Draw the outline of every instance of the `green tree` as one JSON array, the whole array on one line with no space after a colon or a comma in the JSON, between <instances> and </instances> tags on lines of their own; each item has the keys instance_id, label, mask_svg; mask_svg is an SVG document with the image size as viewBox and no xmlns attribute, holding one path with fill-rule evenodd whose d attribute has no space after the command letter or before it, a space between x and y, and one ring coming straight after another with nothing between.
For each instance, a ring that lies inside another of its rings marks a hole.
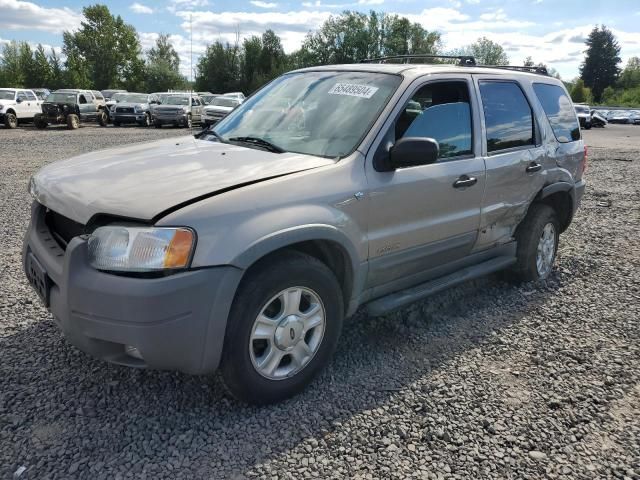
<instances>
[{"instance_id":1,"label":"green tree","mask_svg":"<svg viewBox=\"0 0 640 480\"><path fill-rule=\"evenodd\" d=\"M2 55L2 69L5 80L7 86L19 87L23 87L25 82L25 77L24 70L21 65L20 44L14 40L4 45Z\"/></svg>"},{"instance_id":2,"label":"green tree","mask_svg":"<svg viewBox=\"0 0 640 480\"><path fill-rule=\"evenodd\" d=\"M629 59L627 64L620 76L618 83L619 86L624 89L629 89L634 88L640 86L640 58L636 56Z\"/></svg>"},{"instance_id":3,"label":"green tree","mask_svg":"<svg viewBox=\"0 0 640 480\"><path fill-rule=\"evenodd\" d=\"M621 61L620 54L620 47L613 33L604 26L600 27L596 25L589 35L585 43L587 47L585 59L580 69L580 76L586 86L592 90L595 101L600 102L605 88L615 84L620 72L618 65Z\"/></svg>"},{"instance_id":4,"label":"green tree","mask_svg":"<svg viewBox=\"0 0 640 480\"><path fill-rule=\"evenodd\" d=\"M575 83L570 93L572 100L576 103L583 103L587 101L587 97L588 95L587 90L585 87L584 81L582 79L578 79Z\"/></svg>"},{"instance_id":5,"label":"green tree","mask_svg":"<svg viewBox=\"0 0 640 480\"><path fill-rule=\"evenodd\" d=\"M509 58L501 45L485 37L481 37L477 41L463 49L464 53L475 57L476 62L482 65L509 65Z\"/></svg>"},{"instance_id":6,"label":"green tree","mask_svg":"<svg viewBox=\"0 0 640 480\"><path fill-rule=\"evenodd\" d=\"M205 54L201 56L198 62L195 89L200 91L225 92L236 90L240 84L240 74L241 52L238 45L223 44L222 42L217 41L207 47Z\"/></svg>"},{"instance_id":7,"label":"green tree","mask_svg":"<svg viewBox=\"0 0 640 480\"><path fill-rule=\"evenodd\" d=\"M293 57L296 66L341 63L354 63L366 58L394 55L419 54L429 54L436 53L440 46L440 33L427 31L419 23L412 23L406 18L391 14L371 12L368 15L360 12L345 11L341 15L329 17L317 31L307 35L300 50Z\"/></svg>"},{"instance_id":8,"label":"green tree","mask_svg":"<svg viewBox=\"0 0 640 480\"><path fill-rule=\"evenodd\" d=\"M50 78L48 83L46 86L51 89L55 89L62 88L64 84L65 80L65 73L62 66L62 63L59 57L54 48L52 48L51 56L49 57L50 71Z\"/></svg>"},{"instance_id":9,"label":"green tree","mask_svg":"<svg viewBox=\"0 0 640 480\"><path fill-rule=\"evenodd\" d=\"M52 69L44 49L44 47L39 43L34 53L33 66L33 77L31 87L42 87L50 85L52 78Z\"/></svg>"},{"instance_id":10,"label":"green tree","mask_svg":"<svg viewBox=\"0 0 640 480\"><path fill-rule=\"evenodd\" d=\"M147 52L146 75L146 87L148 91L166 91L170 89L180 89L185 87L185 79L179 72L180 59L178 54L171 43L168 35L162 34L157 39L155 45Z\"/></svg>"},{"instance_id":11,"label":"green tree","mask_svg":"<svg viewBox=\"0 0 640 480\"><path fill-rule=\"evenodd\" d=\"M107 6L98 4L83 8L84 20L81 24L80 29L75 32L63 32L63 50L67 58L67 69L73 69L70 78L76 78L76 81L84 81L85 74L94 88L101 89L132 83L139 82L142 74L141 65L141 48L138 36L134 27L125 23L121 17L112 15ZM72 58L71 64L68 57Z\"/></svg>"},{"instance_id":12,"label":"green tree","mask_svg":"<svg viewBox=\"0 0 640 480\"><path fill-rule=\"evenodd\" d=\"M177 72L179 71L180 59L178 54L170 40L169 34L160 34L156 41L154 46L147 53L147 61L150 63L165 63L168 67Z\"/></svg>"}]
</instances>

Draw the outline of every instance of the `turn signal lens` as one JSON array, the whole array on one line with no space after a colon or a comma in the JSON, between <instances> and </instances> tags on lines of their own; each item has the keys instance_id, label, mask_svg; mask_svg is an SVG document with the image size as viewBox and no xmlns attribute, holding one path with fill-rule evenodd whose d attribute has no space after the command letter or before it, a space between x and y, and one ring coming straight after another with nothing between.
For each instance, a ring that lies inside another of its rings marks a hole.
<instances>
[{"instance_id":1,"label":"turn signal lens","mask_svg":"<svg viewBox=\"0 0 640 480\"><path fill-rule=\"evenodd\" d=\"M164 268L182 268L187 266L190 257L193 244L193 234L190 230L182 229L177 229L175 233L164 258Z\"/></svg>"}]
</instances>

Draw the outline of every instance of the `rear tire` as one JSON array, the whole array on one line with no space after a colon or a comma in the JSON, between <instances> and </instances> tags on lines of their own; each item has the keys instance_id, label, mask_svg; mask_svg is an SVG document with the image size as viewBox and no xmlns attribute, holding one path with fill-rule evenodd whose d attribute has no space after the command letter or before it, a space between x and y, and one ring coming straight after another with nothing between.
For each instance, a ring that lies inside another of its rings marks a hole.
<instances>
[{"instance_id":1,"label":"rear tire","mask_svg":"<svg viewBox=\"0 0 640 480\"><path fill-rule=\"evenodd\" d=\"M18 120L15 114L13 113L6 113L5 116L4 123L6 128L10 129L14 129L18 127Z\"/></svg>"},{"instance_id":2,"label":"rear tire","mask_svg":"<svg viewBox=\"0 0 640 480\"><path fill-rule=\"evenodd\" d=\"M34 123L35 127L39 129L43 129L47 128L48 124L48 122L44 119L42 117L39 113L38 115L36 115L34 119Z\"/></svg>"},{"instance_id":3,"label":"rear tire","mask_svg":"<svg viewBox=\"0 0 640 480\"><path fill-rule=\"evenodd\" d=\"M557 252L560 228L559 220L553 208L548 205L540 203L533 203L530 207L526 217L518 227L515 236L517 243L517 262L511 271L513 280L517 282L526 282L547 279L551 273Z\"/></svg>"},{"instance_id":4,"label":"rear tire","mask_svg":"<svg viewBox=\"0 0 640 480\"><path fill-rule=\"evenodd\" d=\"M241 283L228 318L221 364L222 377L227 390L237 399L250 404L266 404L280 401L300 393L327 364L335 350L341 331L344 313L342 292L334 274L326 265L315 258L295 251L288 251L263 261L251 269Z\"/></svg>"},{"instance_id":5,"label":"rear tire","mask_svg":"<svg viewBox=\"0 0 640 480\"><path fill-rule=\"evenodd\" d=\"M75 114L69 114L67 117L67 128L73 130L78 129L79 127L79 117Z\"/></svg>"}]
</instances>

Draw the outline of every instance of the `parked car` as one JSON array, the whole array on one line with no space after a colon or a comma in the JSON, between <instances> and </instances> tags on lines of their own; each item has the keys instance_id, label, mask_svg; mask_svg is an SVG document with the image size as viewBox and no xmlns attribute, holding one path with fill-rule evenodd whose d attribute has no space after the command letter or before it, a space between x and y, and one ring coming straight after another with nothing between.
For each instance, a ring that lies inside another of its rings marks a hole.
<instances>
[{"instance_id":1,"label":"parked car","mask_svg":"<svg viewBox=\"0 0 640 480\"><path fill-rule=\"evenodd\" d=\"M213 100L214 99L220 96L223 96L220 94L208 94L206 95L200 95L200 97L202 101L204 106L211 104Z\"/></svg>"},{"instance_id":2,"label":"parked car","mask_svg":"<svg viewBox=\"0 0 640 480\"><path fill-rule=\"evenodd\" d=\"M108 89L100 91L105 99L106 102L110 101L113 97L114 94L119 93L124 93L128 92L126 90L118 89Z\"/></svg>"},{"instance_id":3,"label":"parked car","mask_svg":"<svg viewBox=\"0 0 640 480\"><path fill-rule=\"evenodd\" d=\"M36 115L34 119L34 123L37 128L42 129L46 128L49 124L66 124L68 129L78 129L81 123L92 122L96 122L103 126L107 126L107 116L105 110L91 100L91 96L84 90L61 89L53 92L48 96L46 101L42 103L42 113Z\"/></svg>"},{"instance_id":4,"label":"parked car","mask_svg":"<svg viewBox=\"0 0 640 480\"><path fill-rule=\"evenodd\" d=\"M606 118L606 115L597 110L592 110L591 115L591 123L592 127L600 128L604 128L607 124L608 122Z\"/></svg>"},{"instance_id":5,"label":"parked car","mask_svg":"<svg viewBox=\"0 0 640 480\"><path fill-rule=\"evenodd\" d=\"M41 112L41 107L42 101L38 99L32 90L13 88L0 88L0 122L7 128L12 129L17 128L20 123L31 122L37 113Z\"/></svg>"},{"instance_id":6,"label":"parked car","mask_svg":"<svg viewBox=\"0 0 640 480\"><path fill-rule=\"evenodd\" d=\"M164 125L169 124L175 126L182 126L191 128L194 123L201 123L202 111L202 103L199 96L182 93L172 93L161 97L161 104L154 107L152 111L152 120L155 127L160 128Z\"/></svg>"},{"instance_id":7,"label":"parked car","mask_svg":"<svg viewBox=\"0 0 640 480\"><path fill-rule=\"evenodd\" d=\"M383 315L455 284L506 268L517 281L541 281L551 276L560 236L571 222L585 189L586 151L571 100L562 82L550 76L497 68L409 64L402 57L395 63L334 65L294 71L273 80L216 125L198 134L94 152L44 166L29 182L34 204L22 254L27 277L70 342L95 357L123 365L207 374L220 367L225 384L235 397L254 404L279 401L301 391L328 363L337 344L344 319L364 305L369 315ZM187 116L189 102L180 97L175 118ZM316 107L307 112L302 102Z\"/></svg>"},{"instance_id":8,"label":"parked car","mask_svg":"<svg viewBox=\"0 0 640 480\"><path fill-rule=\"evenodd\" d=\"M50 92L50 90L45 88L35 88L31 89L39 100L43 100L47 97Z\"/></svg>"},{"instance_id":9,"label":"parked car","mask_svg":"<svg viewBox=\"0 0 640 480\"><path fill-rule=\"evenodd\" d=\"M121 124L132 123L147 127L151 125L151 117L150 106L160 104L159 97L153 94L137 93L127 93L115 107L113 111L112 120L114 126L120 126Z\"/></svg>"},{"instance_id":10,"label":"parked car","mask_svg":"<svg viewBox=\"0 0 640 480\"><path fill-rule=\"evenodd\" d=\"M590 129L592 125L591 122L591 110L589 106L584 104L574 104L575 111L579 121L581 127L586 129Z\"/></svg>"},{"instance_id":11,"label":"parked car","mask_svg":"<svg viewBox=\"0 0 640 480\"><path fill-rule=\"evenodd\" d=\"M118 92L113 94L109 100L105 102L105 110L107 114L108 121L111 122L114 112L116 104L120 102L127 94L127 92Z\"/></svg>"},{"instance_id":12,"label":"parked car","mask_svg":"<svg viewBox=\"0 0 640 480\"><path fill-rule=\"evenodd\" d=\"M629 123L631 123L635 125L640 125L640 111L635 110L630 112L629 117Z\"/></svg>"},{"instance_id":13,"label":"parked car","mask_svg":"<svg viewBox=\"0 0 640 480\"><path fill-rule=\"evenodd\" d=\"M244 101L236 97L218 96L212 100L211 104L204 106L202 117L203 123L207 126L214 124L223 118Z\"/></svg>"},{"instance_id":14,"label":"parked car","mask_svg":"<svg viewBox=\"0 0 640 480\"><path fill-rule=\"evenodd\" d=\"M233 97L241 100L244 101L246 97L245 96L242 92L231 92L227 93L224 93L223 96L228 97Z\"/></svg>"},{"instance_id":15,"label":"parked car","mask_svg":"<svg viewBox=\"0 0 640 480\"><path fill-rule=\"evenodd\" d=\"M609 123L616 124L626 124L631 123L630 118L630 113L624 110L614 110L609 112L607 119Z\"/></svg>"}]
</instances>

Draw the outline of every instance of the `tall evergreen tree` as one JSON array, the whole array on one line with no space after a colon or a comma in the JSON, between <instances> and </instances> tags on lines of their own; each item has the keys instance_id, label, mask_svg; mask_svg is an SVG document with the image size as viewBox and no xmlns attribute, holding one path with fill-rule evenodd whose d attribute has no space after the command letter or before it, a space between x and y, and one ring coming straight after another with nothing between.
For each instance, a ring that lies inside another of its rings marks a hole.
<instances>
[{"instance_id":1,"label":"tall evergreen tree","mask_svg":"<svg viewBox=\"0 0 640 480\"><path fill-rule=\"evenodd\" d=\"M63 70L62 63L59 57L54 48L51 48L51 56L49 57L50 69L50 78L49 82L46 86L49 88L54 90L63 87L65 79L65 73Z\"/></svg>"},{"instance_id":2,"label":"tall evergreen tree","mask_svg":"<svg viewBox=\"0 0 640 480\"><path fill-rule=\"evenodd\" d=\"M590 88L596 102L600 102L605 88L615 84L620 72L620 68L618 66L621 61L620 54L620 47L613 33L604 26L596 26L590 33L585 43L587 47L585 59L580 69L580 76L586 86Z\"/></svg>"},{"instance_id":3,"label":"tall evergreen tree","mask_svg":"<svg viewBox=\"0 0 640 480\"><path fill-rule=\"evenodd\" d=\"M51 67L43 46L39 43L34 53L33 70L33 77L31 87L44 87L49 85L52 77Z\"/></svg>"},{"instance_id":4,"label":"tall evergreen tree","mask_svg":"<svg viewBox=\"0 0 640 480\"><path fill-rule=\"evenodd\" d=\"M13 40L5 45L4 44L2 56L2 68L5 80L7 86L16 87L23 87L25 83L25 72L21 65L20 44Z\"/></svg>"},{"instance_id":5,"label":"tall evergreen tree","mask_svg":"<svg viewBox=\"0 0 640 480\"><path fill-rule=\"evenodd\" d=\"M170 41L169 36L165 34L161 34L157 39L155 45L147 53L146 76L146 87L148 91L166 91L170 89L178 89L184 87L185 81L179 70L180 59L178 54Z\"/></svg>"}]
</instances>

